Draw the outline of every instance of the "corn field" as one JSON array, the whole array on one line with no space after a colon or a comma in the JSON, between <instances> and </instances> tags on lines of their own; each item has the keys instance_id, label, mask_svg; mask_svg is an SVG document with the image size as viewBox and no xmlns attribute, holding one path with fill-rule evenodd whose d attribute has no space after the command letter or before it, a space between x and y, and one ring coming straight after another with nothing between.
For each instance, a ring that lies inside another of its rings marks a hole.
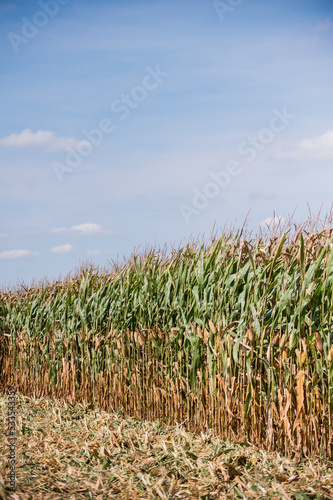
<instances>
[{"instance_id":1,"label":"corn field","mask_svg":"<svg viewBox=\"0 0 333 500\"><path fill-rule=\"evenodd\" d=\"M0 297L0 384L3 389L13 383L22 394L62 398L70 402L91 402L104 409L121 410L130 416L152 420L161 419L168 425L183 421L188 430L197 431L211 429L224 439L240 442L248 441L260 447L280 451L287 456L333 458L333 344L332 321L333 299L333 229L319 230L309 223L292 230L291 226L269 236L261 235L252 240L243 232L226 232L207 243L191 242L170 254L154 248L133 256L124 264L103 271L85 266L74 275L53 283L43 282L12 290L3 290Z\"/></svg>"}]
</instances>

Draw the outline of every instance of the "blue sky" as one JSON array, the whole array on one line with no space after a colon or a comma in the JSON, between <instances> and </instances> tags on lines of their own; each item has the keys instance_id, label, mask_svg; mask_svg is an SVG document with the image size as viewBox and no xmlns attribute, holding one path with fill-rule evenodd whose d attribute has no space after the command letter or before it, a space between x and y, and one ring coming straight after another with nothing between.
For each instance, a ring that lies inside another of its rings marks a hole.
<instances>
[{"instance_id":1,"label":"blue sky","mask_svg":"<svg viewBox=\"0 0 333 500\"><path fill-rule=\"evenodd\" d=\"M332 205L333 121L333 5L331 1L315 0L269 2L262 0L190 1L128 1L41 0L28 2L2 2L0 8L0 39L1 63L0 98L3 119L0 126L1 179L0 184L0 285L5 286L64 275L87 260L103 267L110 260L129 256L133 250L151 245L176 245L192 236L200 236L229 223L240 227L249 211L250 227L256 230L275 215L286 219L295 211L295 220L302 221L308 216L308 204L313 212L327 212Z\"/></svg>"}]
</instances>

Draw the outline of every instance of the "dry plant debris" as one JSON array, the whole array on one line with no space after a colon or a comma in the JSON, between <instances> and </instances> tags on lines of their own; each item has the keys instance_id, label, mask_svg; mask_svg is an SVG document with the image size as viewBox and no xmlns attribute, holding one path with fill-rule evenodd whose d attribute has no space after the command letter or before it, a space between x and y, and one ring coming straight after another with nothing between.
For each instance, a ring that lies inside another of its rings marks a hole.
<instances>
[{"instance_id":1,"label":"dry plant debris","mask_svg":"<svg viewBox=\"0 0 333 500\"><path fill-rule=\"evenodd\" d=\"M165 427L160 421L150 422L137 420L127 417L120 412L110 413L95 408L87 404L70 404L56 400L30 398L21 395L17 397L17 439L16 443L17 463L17 489L14 494L6 486L4 481L8 471L6 432L7 400L4 394L0 392L0 498L6 500L83 499L87 498L108 499L255 499L328 500L333 499L333 462L307 460L297 461L285 458L277 453L260 450L247 443L224 442L210 432L194 434L185 431L182 426Z\"/></svg>"}]
</instances>

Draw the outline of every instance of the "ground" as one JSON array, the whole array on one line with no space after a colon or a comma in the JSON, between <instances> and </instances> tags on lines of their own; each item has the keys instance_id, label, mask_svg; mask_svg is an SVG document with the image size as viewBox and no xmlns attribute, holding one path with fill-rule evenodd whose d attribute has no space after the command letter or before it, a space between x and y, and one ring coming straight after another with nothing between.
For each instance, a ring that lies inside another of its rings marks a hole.
<instances>
[{"instance_id":1,"label":"ground","mask_svg":"<svg viewBox=\"0 0 333 500\"><path fill-rule=\"evenodd\" d=\"M326 500L333 499L333 463L306 460L299 462L289 460L276 453L260 450L246 443L232 443L222 441L210 433L195 435L184 431L181 426L167 427L160 422L137 421L118 413L100 411L81 404L71 405L63 402L44 399L33 399L22 396L17 397L17 422L16 461L17 490L12 493L4 479L8 473L7 457L9 453L6 434L7 400L0 392L0 498L8 500L27 499L41 500L72 499L189 499L287 499L300 500L315 499Z\"/></svg>"}]
</instances>

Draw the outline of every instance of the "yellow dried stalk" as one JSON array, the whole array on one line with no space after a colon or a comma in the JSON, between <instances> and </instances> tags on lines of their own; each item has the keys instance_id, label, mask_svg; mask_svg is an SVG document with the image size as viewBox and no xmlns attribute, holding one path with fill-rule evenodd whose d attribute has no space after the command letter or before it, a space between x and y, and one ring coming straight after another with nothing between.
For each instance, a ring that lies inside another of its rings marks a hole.
<instances>
[{"instance_id":1,"label":"yellow dried stalk","mask_svg":"<svg viewBox=\"0 0 333 500\"><path fill-rule=\"evenodd\" d=\"M209 326L211 331L215 336L216 332L216 328L214 324L210 319L209 321Z\"/></svg>"},{"instance_id":2,"label":"yellow dried stalk","mask_svg":"<svg viewBox=\"0 0 333 500\"><path fill-rule=\"evenodd\" d=\"M247 330L247 336L249 340L251 343L255 341L255 334L253 328L251 324L249 324Z\"/></svg>"},{"instance_id":3,"label":"yellow dried stalk","mask_svg":"<svg viewBox=\"0 0 333 500\"><path fill-rule=\"evenodd\" d=\"M323 352L323 344L321 336L318 331L315 331L314 333L315 337L315 341L317 350L322 354Z\"/></svg>"},{"instance_id":4,"label":"yellow dried stalk","mask_svg":"<svg viewBox=\"0 0 333 500\"><path fill-rule=\"evenodd\" d=\"M333 358L333 344L330 348L328 356L328 361L331 362L332 362Z\"/></svg>"},{"instance_id":5,"label":"yellow dried stalk","mask_svg":"<svg viewBox=\"0 0 333 500\"><path fill-rule=\"evenodd\" d=\"M197 326L196 329L196 334L199 338L203 339L203 336L202 331L200 326Z\"/></svg>"},{"instance_id":6,"label":"yellow dried stalk","mask_svg":"<svg viewBox=\"0 0 333 500\"><path fill-rule=\"evenodd\" d=\"M281 338L279 343L279 347L282 352L283 347L284 348L286 341L286 333L284 333Z\"/></svg>"},{"instance_id":7,"label":"yellow dried stalk","mask_svg":"<svg viewBox=\"0 0 333 500\"><path fill-rule=\"evenodd\" d=\"M221 338L219 334L217 334L216 339L216 346L219 352L221 352L222 348L222 343Z\"/></svg>"},{"instance_id":8,"label":"yellow dried stalk","mask_svg":"<svg viewBox=\"0 0 333 500\"><path fill-rule=\"evenodd\" d=\"M204 329L204 340L205 344L208 344L209 337L209 333L207 329Z\"/></svg>"}]
</instances>

